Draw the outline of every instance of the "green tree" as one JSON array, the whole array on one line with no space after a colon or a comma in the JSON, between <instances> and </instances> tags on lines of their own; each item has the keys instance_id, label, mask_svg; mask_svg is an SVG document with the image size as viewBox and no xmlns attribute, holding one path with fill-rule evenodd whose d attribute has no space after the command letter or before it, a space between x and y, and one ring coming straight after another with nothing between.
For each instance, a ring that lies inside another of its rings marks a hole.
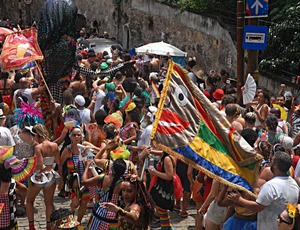
<instances>
[{"instance_id":1,"label":"green tree","mask_svg":"<svg viewBox=\"0 0 300 230\"><path fill-rule=\"evenodd\" d=\"M260 19L260 25L267 25L269 28L269 36L266 51L260 53L260 68L270 71L279 73L282 72L289 72L295 74L300 74L300 48L299 44L300 38L300 4L299 0L273 0L269 2L269 17ZM237 0L157 0L160 2L170 5L179 9L193 12L217 19L221 25L225 24L226 28L231 28L231 34L235 35L236 15L236 8ZM235 36L231 37L235 40Z\"/></svg>"},{"instance_id":2,"label":"green tree","mask_svg":"<svg viewBox=\"0 0 300 230\"><path fill-rule=\"evenodd\" d=\"M269 34L267 50L261 54L260 68L279 73L283 71L292 73L299 74L300 68L299 69L300 63L300 48L299 44L300 38L300 2L294 3L291 0L291 3L281 6L283 8L276 7L272 9L270 13L271 19L271 23L269 26Z\"/></svg>"}]
</instances>

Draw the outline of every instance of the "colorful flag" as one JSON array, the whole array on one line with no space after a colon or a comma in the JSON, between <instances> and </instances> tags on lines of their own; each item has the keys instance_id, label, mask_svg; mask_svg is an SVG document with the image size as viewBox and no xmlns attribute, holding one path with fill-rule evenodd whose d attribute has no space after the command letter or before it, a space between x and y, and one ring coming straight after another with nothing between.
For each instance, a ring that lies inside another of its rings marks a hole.
<instances>
[{"instance_id":1,"label":"colorful flag","mask_svg":"<svg viewBox=\"0 0 300 230\"><path fill-rule=\"evenodd\" d=\"M3 46L2 52L0 58L0 63L2 66L2 71L8 71L16 69L21 69L25 64L30 62L39 60L43 60L43 56L41 51L37 42L37 32L35 28L31 28L26 30L8 35Z\"/></svg>"},{"instance_id":2,"label":"colorful flag","mask_svg":"<svg viewBox=\"0 0 300 230\"><path fill-rule=\"evenodd\" d=\"M154 146L176 157L213 178L229 186L246 192L254 196L253 189L255 186L260 163L262 156L257 154L249 144L237 133L229 122L221 115L219 111L192 82L184 69L178 65L171 61L169 65L168 71L158 108L151 138Z\"/></svg>"},{"instance_id":3,"label":"colorful flag","mask_svg":"<svg viewBox=\"0 0 300 230\"><path fill-rule=\"evenodd\" d=\"M151 88L152 96L154 99L159 98L160 98L160 93L158 89L156 84L153 82L152 81Z\"/></svg>"}]
</instances>

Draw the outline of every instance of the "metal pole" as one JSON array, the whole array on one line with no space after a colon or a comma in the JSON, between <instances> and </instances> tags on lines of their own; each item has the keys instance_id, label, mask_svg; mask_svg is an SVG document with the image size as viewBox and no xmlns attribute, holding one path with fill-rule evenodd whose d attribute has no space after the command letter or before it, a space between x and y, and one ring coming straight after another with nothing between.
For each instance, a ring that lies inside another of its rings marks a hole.
<instances>
[{"instance_id":1,"label":"metal pole","mask_svg":"<svg viewBox=\"0 0 300 230\"><path fill-rule=\"evenodd\" d=\"M244 0L237 0L237 95L238 103L241 104L242 102L242 94L241 87L243 86L244 82L244 51L242 47L243 32L244 26L244 10L245 12Z\"/></svg>"},{"instance_id":2,"label":"metal pole","mask_svg":"<svg viewBox=\"0 0 300 230\"><path fill-rule=\"evenodd\" d=\"M258 81L258 50L247 50L248 55L247 66L247 74L250 73L254 78L257 83ZM258 18L249 18L248 21L248 25L258 25Z\"/></svg>"}]
</instances>

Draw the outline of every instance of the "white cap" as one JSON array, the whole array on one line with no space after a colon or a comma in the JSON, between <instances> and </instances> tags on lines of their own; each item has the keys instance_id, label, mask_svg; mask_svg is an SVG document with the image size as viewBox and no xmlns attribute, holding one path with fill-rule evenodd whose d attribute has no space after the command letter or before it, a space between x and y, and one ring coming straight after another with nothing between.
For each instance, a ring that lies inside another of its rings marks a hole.
<instances>
[{"instance_id":1,"label":"white cap","mask_svg":"<svg viewBox=\"0 0 300 230\"><path fill-rule=\"evenodd\" d=\"M75 103L76 103L80 106L84 106L85 104L85 100L83 96L81 95L77 95L75 98Z\"/></svg>"},{"instance_id":2,"label":"white cap","mask_svg":"<svg viewBox=\"0 0 300 230\"><path fill-rule=\"evenodd\" d=\"M153 122L154 121L154 117L155 113L157 110L158 109L154 106L149 106L148 109L148 111L146 115L149 117L150 117L150 121Z\"/></svg>"}]
</instances>

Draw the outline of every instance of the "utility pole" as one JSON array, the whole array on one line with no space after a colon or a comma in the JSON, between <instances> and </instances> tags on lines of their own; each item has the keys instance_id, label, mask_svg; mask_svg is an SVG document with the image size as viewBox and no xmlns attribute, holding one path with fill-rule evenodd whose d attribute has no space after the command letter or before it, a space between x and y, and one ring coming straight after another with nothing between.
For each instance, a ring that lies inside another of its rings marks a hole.
<instances>
[{"instance_id":1,"label":"utility pole","mask_svg":"<svg viewBox=\"0 0 300 230\"><path fill-rule=\"evenodd\" d=\"M243 86L244 82L244 51L242 47L243 34L244 24L244 10L245 12L244 0L237 0L237 72L237 99L239 104L243 103L242 102L242 94L241 87Z\"/></svg>"},{"instance_id":2,"label":"utility pole","mask_svg":"<svg viewBox=\"0 0 300 230\"><path fill-rule=\"evenodd\" d=\"M247 50L248 57L247 64L247 74L250 73L253 77L257 84L258 82L258 77L259 73L258 68L258 50ZM248 25L258 25L258 18L249 18L248 21Z\"/></svg>"}]
</instances>

